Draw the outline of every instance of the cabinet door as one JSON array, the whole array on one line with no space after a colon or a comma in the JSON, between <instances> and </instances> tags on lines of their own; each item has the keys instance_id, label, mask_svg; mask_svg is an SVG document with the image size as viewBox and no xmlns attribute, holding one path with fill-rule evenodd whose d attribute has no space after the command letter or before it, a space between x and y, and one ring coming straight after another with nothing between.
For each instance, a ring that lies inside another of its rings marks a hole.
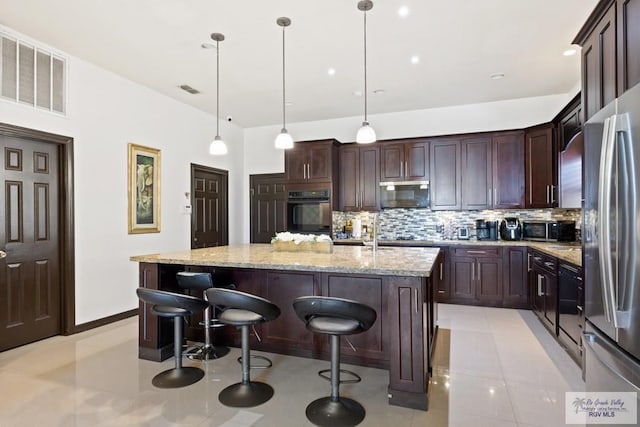
<instances>
[{"instance_id":1,"label":"cabinet door","mask_svg":"<svg viewBox=\"0 0 640 427\"><path fill-rule=\"evenodd\" d=\"M359 166L360 168L359 148L354 146L342 146L339 152L339 165L340 175L339 179L340 185L340 192L339 196L340 200L340 209L344 211L354 211L359 209L358 205L360 192L359 185L360 173Z\"/></svg>"},{"instance_id":2,"label":"cabinet door","mask_svg":"<svg viewBox=\"0 0 640 427\"><path fill-rule=\"evenodd\" d=\"M380 149L380 158L381 162L380 173L380 180L384 182L387 181L403 181L405 178L405 144L389 144L387 145L383 145Z\"/></svg>"},{"instance_id":3,"label":"cabinet door","mask_svg":"<svg viewBox=\"0 0 640 427\"><path fill-rule=\"evenodd\" d=\"M450 289L448 269L449 261L449 256L445 247L441 247L440 252L439 259L433 270L433 276L432 274L434 292L436 301L441 302L448 302L450 295Z\"/></svg>"},{"instance_id":4,"label":"cabinet door","mask_svg":"<svg viewBox=\"0 0 640 427\"><path fill-rule=\"evenodd\" d=\"M306 149L300 146L296 146L292 149L285 151L285 175L287 181L302 181L306 180L307 174L307 161L308 155Z\"/></svg>"},{"instance_id":5,"label":"cabinet door","mask_svg":"<svg viewBox=\"0 0 640 427\"><path fill-rule=\"evenodd\" d=\"M430 185L431 199L431 210L459 210L461 207L461 186L460 163L460 140L436 140L431 142L430 147L430 161L431 181Z\"/></svg>"},{"instance_id":6,"label":"cabinet door","mask_svg":"<svg viewBox=\"0 0 640 427\"><path fill-rule=\"evenodd\" d=\"M480 257L476 259L476 299L482 302L493 305L501 305L503 300L503 292L502 279L503 275L502 258L484 257Z\"/></svg>"},{"instance_id":7,"label":"cabinet door","mask_svg":"<svg viewBox=\"0 0 640 427\"><path fill-rule=\"evenodd\" d=\"M380 209L379 193L380 171L380 151L379 147L366 146L359 148L359 177L358 188L360 192L359 201L360 209L370 211Z\"/></svg>"},{"instance_id":8,"label":"cabinet door","mask_svg":"<svg viewBox=\"0 0 640 427\"><path fill-rule=\"evenodd\" d=\"M503 287L504 291L503 296L504 306L518 308L526 308L528 299L527 285L528 273L528 263L527 248L523 247L505 247L503 257Z\"/></svg>"},{"instance_id":9,"label":"cabinet door","mask_svg":"<svg viewBox=\"0 0 640 427\"><path fill-rule=\"evenodd\" d=\"M450 270L451 272L450 291L450 295L453 300L467 300L471 301L475 299L475 284L477 272L475 263L476 259L472 257L451 256Z\"/></svg>"},{"instance_id":10,"label":"cabinet door","mask_svg":"<svg viewBox=\"0 0 640 427\"><path fill-rule=\"evenodd\" d=\"M286 231L287 227L286 214L287 216L287 195L284 174L259 174L261 175L250 175L250 239L251 243L269 243L271 239L277 232Z\"/></svg>"},{"instance_id":11,"label":"cabinet door","mask_svg":"<svg viewBox=\"0 0 640 427\"><path fill-rule=\"evenodd\" d=\"M493 188L492 181L492 169L491 140L488 136L479 138L467 139L461 141L461 177L462 181L461 196L461 209L472 210L487 209L492 207Z\"/></svg>"},{"instance_id":12,"label":"cabinet door","mask_svg":"<svg viewBox=\"0 0 640 427\"><path fill-rule=\"evenodd\" d=\"M617 40L618 46L617 50L618 66L618 96L635 85L640 82L640 0L617 0L616 4L617 10Z\"/></svg>"},{"instance_id":13,"label":"cabinet door","mask_svg":"<svg viewBox=\"0 0 640 427\"><path fill-rule=\"evenodd\" d=\"M585 121L587 120L616 97L616 79L617 75L616 68L616 30L615 26L616 8L614 3L606 12L582 47L582 70L583 92L583 102Z\"/></svg>"},{"instance_id":14,"label":"cabinet door","mask_svg":"<svg viewBox=\"0 0 640 427\"><path fill-rule=\"evenodd\" d=\"M545 271L543 275L544 303L544 318L548 323L552 331L557 335L557 307L558 303L557 284L557 276L556 274Z\"/></svg>"},{"instance_id":15,"label":"cabinet door","mask_svg":"<svg viewBox=\"0 0 640 427\"><path fill-rule=\"evenodd\" d=\"M325 182L332 180L332 146L327 144L320 145L311 146L308 150L307 180Z\"/></svg>"},{"instance_id":16,"label":"cabinet door","mask_svg":"<svg viewBox=\"0 0 640 427\"><path fill-rule=\"evenodd\" d=\"M525 204L525 158L524 154L525 148L523 132L495 135L492 140L493 156L493 207L497 209L507 209L524 208Z\"/></svg>"},{"instance_id":17,"label":"cabinet door","mask_svg":"<svg viewBox=\"0 0 640 427\"><path fill-rule=\"evenodd\" d=\"M429 142L413 142L405 144L405 180L429 180L430 175L429 152Z\"/></svg>"},{"instance_id":18,"label":"cabinet door","mask_svg":"<svg viewBox=\"0 0 640 427\"><path fill-rule=\"evenodd\" d=\"M553 141L553 128L550 126L528 130L526 136L525 156L526 160L525 170L526 174L526 208L539 208L554 207L555 203L554 168L557 163L555 156Z\"/></svg>"}]
</instances>

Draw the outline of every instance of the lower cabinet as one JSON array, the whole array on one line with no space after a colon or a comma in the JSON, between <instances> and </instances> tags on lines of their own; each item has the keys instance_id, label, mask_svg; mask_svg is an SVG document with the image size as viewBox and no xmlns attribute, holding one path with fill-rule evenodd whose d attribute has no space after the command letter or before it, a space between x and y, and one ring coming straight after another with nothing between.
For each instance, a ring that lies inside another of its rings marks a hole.
<instances>
[{"instance_id":1,"label":"lower cabinet","mask_svg":"<svg viewBox=\"0 0 640 427\"><path fill-rule=\"evenodd\" d=\"M451 249L451 261L450 302L502 306L503 271L502 248L496 247L456 247Z\"/></svg>"},{"instance_id":2,"label":"lower cabinet","mask_svg":"<svg viewBox=\"0 0 640 427\"><path fill-rule=\"evenodd\" d=\"M541 320L544 325L555 335L557 335L557 314L558 295L557 292L558 281L557 270L557 258L534 250L532 250L532 266L534 282L530 284L533 292L534 310Z\"/></svg>"},{"instance_id":3,"label":"lower cabinet","mask_svg":"<svg viewBox=\"0 0 640 427\"><path fill-rule=\"evenodd\" d=\"M510 247L503 247L503 306L514 308L528 308L528 253L526 247Z\"/></svg>"}]
</instances>

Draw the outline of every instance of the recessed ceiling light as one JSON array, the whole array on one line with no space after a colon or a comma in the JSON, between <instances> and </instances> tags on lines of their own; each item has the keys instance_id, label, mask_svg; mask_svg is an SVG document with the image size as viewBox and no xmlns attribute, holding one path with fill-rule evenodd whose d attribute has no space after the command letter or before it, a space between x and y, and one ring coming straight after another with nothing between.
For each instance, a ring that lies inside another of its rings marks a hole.
<instances>
[{"instance_id":1,"label":"recessed ceiling light","mask_svg":"<svg viewBox=\"0 0 640 427\"><path fill-rule=\"evenodd\" d=\"M403 6L399 8L398 12L399 16L404 17L408 16L409 12L409 8L407 6Z\"/></svg>"},{"instance_id":2,"label":"recessed ceiling light","mask_svg":"<svg viewBox=\"0 0 640 427\"><path fill-rule=\"evenodd\" d=\"M351 93L355 96L362 96L362 92L360 91L354 91Z\"/></svg>"},{"instance_id":3,"label":"recessed ceiling light","mask_svg":"<svg viewBox=\"0 0 640 427\"><path fill-rule=\"evenodd\" d=\"M328 75L332 76L335 75L336 71L334 68L329 68L327 72L328 74Z\"/></svg>"},{"instance_id":4,"label":"recessed ceiling light","mask_svg":"<svg viewBox=\"0 0 640 427\"><path fill-rule=\"evenodd\" d=\"M505 76L505 74L503 73L495 73L491 75L490 74L490 78L494 80L498 80L504 78Z\"/></svg>"},{"instance_id":5,"label":"recessed ceiling light","mask_svg":"<svg viewBox=\"0 0 640 427\"><path fill-rule=\"evenodd\" d=\"M375 89L377 90L373 90L373 94L384 94L386 91L383 89Z\"/></svg>"},{"instance_id":6,"label":"recessed ceiling light","mask_svg":"<svg viewBox=\"0 0 640 427\"><path fill-rule=\"evenodd\" d=\"M563 56L572 56L576 54L577 52L577 50L572 48L570 49L568 49L563 52Z\"/></svg>"},{"instance_id":7,"label":"recessed ceiling light","mask_svg":"<svg viewBox=\"0 0 640 427\"><path fill-rule=\"evenodd\" d=\"M415 55L413 55L410 59L411 63L413 64L417 64L421 61L420 60L419 56Z\"/></svg>"}]
</instances>

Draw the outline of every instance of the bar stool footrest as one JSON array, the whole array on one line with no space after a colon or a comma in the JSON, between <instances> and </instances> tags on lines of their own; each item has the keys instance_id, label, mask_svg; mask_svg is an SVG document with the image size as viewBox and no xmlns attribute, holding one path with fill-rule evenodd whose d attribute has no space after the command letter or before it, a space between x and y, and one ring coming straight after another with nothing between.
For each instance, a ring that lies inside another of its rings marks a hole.
<instances>
[{"instance_id":1,"label":"bar stool footrest","mask_svg":"<svg viewBox=\"0 0 640 427\"><path fill-rule=\"evenodd\" d=\"M267 369L272 367L272 361L268 358L264 356L258 355L252 355L251 354L250 359L258 359L263 360L267 362L267 365L261 365L255 366L250 363L249 364L250 369ZM238 357L237 359L238 363L242 364L242 357Z\"/></svg>"},{"instance_id":2,"label":"bar stool footrest","mask_svg":"<svg viewBox=\"0 0 640 427\"><path fill-rule=\"evenodd\" d=\"M361 382L361 377L352 371L340 369L339 371L341 374L345 374L350 375L354 377L353 379L347 379L343 380L340 377L339 384L346 384L357 383ZM331 369L325 369L318 372L319 376L331 382L331 376L325 374L331 372Z\"/></svg>"}]
</instances>

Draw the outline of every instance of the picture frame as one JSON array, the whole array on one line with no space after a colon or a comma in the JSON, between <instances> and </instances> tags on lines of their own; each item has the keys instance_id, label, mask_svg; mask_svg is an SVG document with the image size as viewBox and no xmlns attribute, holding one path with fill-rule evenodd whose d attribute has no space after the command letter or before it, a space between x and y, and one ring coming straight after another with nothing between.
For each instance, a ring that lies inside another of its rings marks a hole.
<instances>
[{"instance_id":1,"label":"picture frame","mask_svg":"<svg viewBox=\"0 0 640 427\"><path fill-rule=\"evenodd\" d=\"M128 234L155 233L160 232L160 187L161 155L160 150L135 144L129 142L128 149Z\"/></svg>"}]
</instances>

